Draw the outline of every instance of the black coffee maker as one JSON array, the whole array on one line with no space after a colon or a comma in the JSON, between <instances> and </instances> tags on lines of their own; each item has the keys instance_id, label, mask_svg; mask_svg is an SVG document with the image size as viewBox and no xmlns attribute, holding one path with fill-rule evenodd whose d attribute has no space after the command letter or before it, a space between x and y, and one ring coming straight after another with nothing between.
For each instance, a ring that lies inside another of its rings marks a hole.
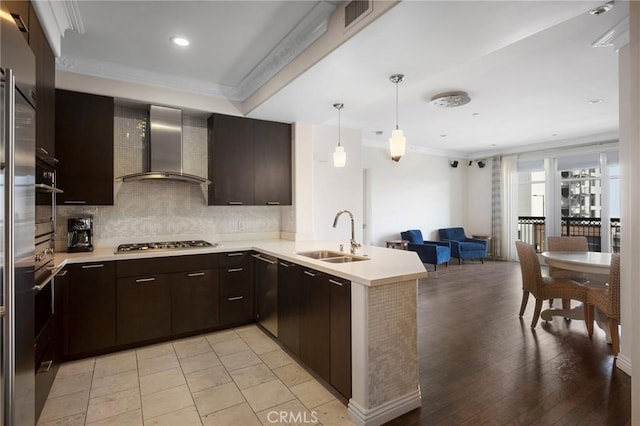
<instances>
[{"instance_id":1,"label":"black coffee maker","mask_svg":"<svg viewBox=\"0 0 640 426\"><path fill-rule=\"evenodd\" d=\"M79 216L69 217L67 222L68 224L68 252L88 252L93 251L93 215L77 215Z\"/></svg>"}]
</instances>

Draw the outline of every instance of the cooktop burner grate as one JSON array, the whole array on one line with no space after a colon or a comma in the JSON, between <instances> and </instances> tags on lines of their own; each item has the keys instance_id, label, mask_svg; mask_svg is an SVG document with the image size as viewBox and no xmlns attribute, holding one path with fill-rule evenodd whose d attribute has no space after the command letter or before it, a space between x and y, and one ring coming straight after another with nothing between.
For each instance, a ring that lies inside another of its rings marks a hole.
<instances>
[{"instance_id":1,"label":"cooktop burner grate","mask_svg":"<svg viewBox=\"0 0 640 426\"><path fill-rule=\"evenodd\" d=\"M212 244L203 240L188 240L186 241L177 241L159 242L139 243L123 244L118 246L115 252L116 254L121 253L125 253L145 251L168 250L190 249L197 248L215 247L219 246L219 243Z\"/></svg>"}]
</instances>

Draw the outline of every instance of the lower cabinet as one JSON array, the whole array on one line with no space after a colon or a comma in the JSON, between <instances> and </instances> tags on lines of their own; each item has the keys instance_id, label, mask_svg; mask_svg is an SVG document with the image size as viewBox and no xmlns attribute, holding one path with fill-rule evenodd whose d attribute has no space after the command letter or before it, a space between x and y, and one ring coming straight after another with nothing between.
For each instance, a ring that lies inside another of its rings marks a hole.
<instances>
[{"instance_id":1,"label":"lower cabinet","mask_svg":"<svg viewBox=\"0 0 640 426\"><path fill-rule=\"evenodd\" d=\"M93 354L112 347L116 346L116 295L115 262L103 262L73 265L68 266L69 274L64 304L63 326L66 331L63 346L64 358L76 358L88 354Z\"/></svg>"},{"instance_id":2,"label":"lower cabinet","mask_svg":"<svg viewBox=\"0 0 640 426\"><path fill-rule=\"evenodd\" d=\"M335 277L327 277L330 287L331 310L330 317L330 384L348 399L351 395L351 367L352 363L351 350L351 282L347 280Z\"/></svg>"},{"instance_id":3,"label":"lower cabinet","mask_svg":"<svg viewBox=\"0 0 640 426\"><path fill-rule=\"evenodd\" d=\"M301 360L317 373L321 377L348 399L351 395L351 283L347 280L285 262L280 262L279 277L279 338L284 345L299 356Z\"/></svg>"},{"instance_id":4,"label":"lower cabinet","mask_svg":"<svg viewBox=\"0 0 640 426\"><path fill-rule=\"evenodd\" d=\"M118 345L140 342L171 336L171 287L168 274L159 274L134 277L117 278L117 319L116 332Z\"/></svg>"},{"instance_id":5,"label":"lower cabinet","mask_svg":"<svg viewBox=\"0 0 640 426\"><path fill-rule=\"evenodd\" d=\"M227 253L221 256L220 261L219 277L220 291L219 297L220 317L220 326L236 325L251 322L253 318L253 305L252 301L253 291L249 266L249 256L248 252L237 252L235 253Z\"/></svg>"},{"instance_id":6,"label":"lower cabinet","mask_svg":"<svg viewBox=\"0 0 640 426\"><path fill-rule=\"evenodd\" d=\"M211 328L217 325L219 321L219 296L218 269L205 269L207 270L176 273L170 275L171 291L171 330L173 335Z\"/></svg>"},{"instance_id":7,"label":"lower cabinet","mask_svg":"<svg viewBox=\"0 0 640 426\"><path fill-rule=\"evenodd\" d=\"M295 355L300 356L300 287L301 273L303 268L296 264L280 260L278 264L278 301L277 305L278 327L278 338L281 343Z\"/></svg>"}]
</instances>

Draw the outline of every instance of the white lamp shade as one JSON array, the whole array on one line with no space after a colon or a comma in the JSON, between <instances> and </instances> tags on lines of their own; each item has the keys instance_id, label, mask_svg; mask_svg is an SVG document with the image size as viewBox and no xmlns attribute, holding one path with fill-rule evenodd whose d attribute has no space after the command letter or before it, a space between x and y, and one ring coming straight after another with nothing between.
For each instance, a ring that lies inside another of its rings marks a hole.
<instances>
[{"instance_id":1,"label":"white lamp shade","mask_svg":"<svg viewBox=\"0 0 640 426\"><path fill-rule=\"evenodd\" d=\"M394 161L399 161L400 157L402 157L405 153L406 139L403 135L403 131L399 129L396 129L392 131L391 139L390 137L389 141L390 149L391 156Z\"/></svg>"},{"instance_id":2,"label":"white lamp shade","mask_svg":"<svg viewBox=\"0 0 640 426\"><path fill-rule=\"evenodd\" d=\"M345 167L346 161L346 152L345 152L343 147L341 146L336 146L335 150L333 154L333 158L334 166L337 167Z\"/></svg>"}]
</instances>

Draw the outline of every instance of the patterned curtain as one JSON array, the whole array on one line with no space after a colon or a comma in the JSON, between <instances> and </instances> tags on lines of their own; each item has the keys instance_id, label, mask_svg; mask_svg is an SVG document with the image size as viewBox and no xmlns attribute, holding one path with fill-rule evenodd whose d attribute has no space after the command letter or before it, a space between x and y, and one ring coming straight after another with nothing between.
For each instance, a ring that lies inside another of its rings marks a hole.
<instances>
[{"instance_id":1,"label":"patterned curtain","mask_svg":"<svg viewBox=\"0 0 640 426\"><path fill-rule=\"evenodd\" d=\"M502 215L503 208L502 185L501 179L502 175L502 156L496 156L492 158L492 246L494 259L504 259L502 251L503 216Z\"/></svg>"}]
</instances>

